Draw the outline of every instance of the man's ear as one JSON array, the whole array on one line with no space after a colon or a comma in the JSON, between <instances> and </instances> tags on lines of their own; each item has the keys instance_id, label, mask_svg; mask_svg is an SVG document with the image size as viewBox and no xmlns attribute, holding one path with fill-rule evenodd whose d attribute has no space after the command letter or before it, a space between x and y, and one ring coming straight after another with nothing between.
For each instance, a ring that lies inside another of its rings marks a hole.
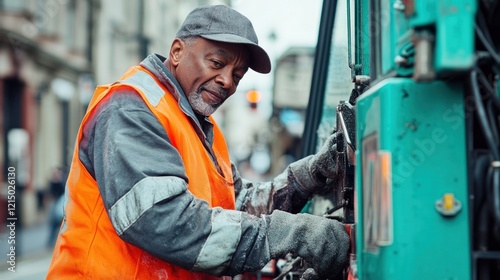
<instances>
[{"instance_id":1,"label":"man's ear","mask_svg":"<svg viewBox=\"0 0 500 280\"><path fill-rule=\"evenodd\" d=\"M175 67L178 65L181 58L184 50L185 48L185 43L181 40L177 38L172 42L172 43L169 55L170 60L173 66Z\"/></svg>"}]
</instances>

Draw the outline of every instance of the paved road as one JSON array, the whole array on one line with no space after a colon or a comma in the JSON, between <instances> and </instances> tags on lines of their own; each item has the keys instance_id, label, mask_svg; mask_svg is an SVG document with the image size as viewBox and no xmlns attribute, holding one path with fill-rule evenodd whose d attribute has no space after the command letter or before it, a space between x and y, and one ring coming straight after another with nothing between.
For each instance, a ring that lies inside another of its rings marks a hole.
<instances>
[{"instance_id":1,"label":"paved road","mask_svg":"<svg viewBox=\"0 0 500 280\"><path fill-rule=\"evenodd\" d=\"M45 280L46 275L51 259L51 251L46 252L42 253L25 257L21 257L16 263L15 272L7 270L8 266L2 264L0 274L0 279L5 280Z\"/></svg>"},{"instance_id":2,"label":"paved road","mask_svg":"<svg viewBox=\"0 0 500 280\"><path fill-rule=\"evenodd\" d=\"M15 235L15 272L12 272L7 269L12 266L8 263L10 250L8 249L12 244L8 244L9 230L0 231L0 279L5 280L32 280L45 279L46 274L51 260L52 248L48 248L47 244L49 233L49 227L46 222L20 230L16 230Z\"/></svg>"}]
</instances>

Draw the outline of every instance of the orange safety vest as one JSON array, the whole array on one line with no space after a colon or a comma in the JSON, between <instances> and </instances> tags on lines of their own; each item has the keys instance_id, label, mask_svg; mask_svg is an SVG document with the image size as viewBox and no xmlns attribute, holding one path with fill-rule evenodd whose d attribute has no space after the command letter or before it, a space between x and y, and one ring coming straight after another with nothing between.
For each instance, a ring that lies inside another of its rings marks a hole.
<instances>
[{"instance_id":1,"label":"orange safety vest","mask_svg":"<svg viewBox=\"0 0 500 280\"><path fill-rule=\"evenodd\" d=\"M75 148L72 165L67 184L68 201L65 210L65 218L54 251L47 279L155 279L221 279L207 274L189 271L165 262L149 254L141 249L122 240L117 234L106 211L96 182L86 169L79 159L79 144ZM213 150L223 174L220 174L198 136L189 119L180 109L177 101L167 88L156 79L154 75L141 66L134 66L126 72L118 83L97 87L78 133L77 143L81 141L83 125L95 114L94 108L105 96L125 87L136 89L168 134L172 145L176 147L182 157L189 181L188 189L196 197L207 201L210 207L219 206L226 209L235 209L235 199L233 179L228 150L222 133L211 116L210 119L214 125L214 135Z\"/></svg>"}]
</instances>

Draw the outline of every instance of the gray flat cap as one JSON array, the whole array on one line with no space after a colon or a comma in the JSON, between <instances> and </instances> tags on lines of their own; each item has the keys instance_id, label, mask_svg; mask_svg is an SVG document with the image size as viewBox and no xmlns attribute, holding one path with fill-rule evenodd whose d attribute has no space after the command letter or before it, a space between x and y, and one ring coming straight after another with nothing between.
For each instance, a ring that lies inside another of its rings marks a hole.
<instances>
[{"instance_id":1,"label":"gray flat cap","mask_svg":"<svg viewBox=\"0 0 500 280\"><path fill-rule=\"evenodd\" d=\"M242 44L247 45L251 55L249 67L255 71L261 73L269 73L271 69L270 59L265 50L258 45L258 39L252 24L248 18L233 9L223 5L213 5L209 6L198 7L189 13L176 35L179 38L194 36L202 37L210 40L229 43Z\"/></svg>"}]
</instances>

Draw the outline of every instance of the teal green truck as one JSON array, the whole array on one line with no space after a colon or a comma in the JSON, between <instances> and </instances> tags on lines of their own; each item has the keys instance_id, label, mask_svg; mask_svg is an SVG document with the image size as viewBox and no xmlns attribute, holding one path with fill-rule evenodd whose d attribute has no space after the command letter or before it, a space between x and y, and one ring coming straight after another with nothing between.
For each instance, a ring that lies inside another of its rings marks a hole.
<instances>
[{"instance_id":1,"label":"teal green truck","mask_svg":"<svg viewBox=\"0 0 500 280\"><path fill-rule=\"evenodd\" d=\"M499 1L449 0L366 0L338 1L324 0L302 144L303 156L314 153L328 135L334 132L339 134L337 165L340 177L332 183L333 191L311 202L308 211L353 225L350 265L343 275L344 279L377 280L478 279L500 279L500 5Z\"/></svg>"}]
</instances>

